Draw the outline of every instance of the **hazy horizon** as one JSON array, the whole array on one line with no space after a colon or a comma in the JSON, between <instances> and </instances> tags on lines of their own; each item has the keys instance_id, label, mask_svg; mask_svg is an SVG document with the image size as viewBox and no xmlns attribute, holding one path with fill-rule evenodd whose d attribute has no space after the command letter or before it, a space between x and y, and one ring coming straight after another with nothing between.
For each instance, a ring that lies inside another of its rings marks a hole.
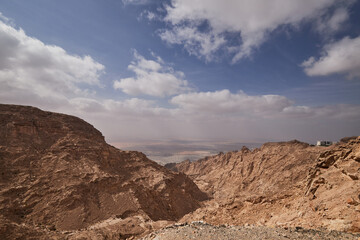
<instances>
[{"instance_id":1,"label":"hazy horizon","mask_svg":"<svg viewBox=\"0 0 360 240\"><path fill-rule=\"evenodd\" d=\"M114 142L109 144L122 150L138 151L142 152L150 159L162 164L170 163L179 162L186 160L194 161L209 156L215 155L220 152L239 151L244 145L250 149L259 148L263 143L254 143L223 141L193 140L177 140L173 139L169 141L160 140L136 141L131 142L127 141L121 142Z\"/></svg>"},{"instance_id":2,"label":"hazy horizon","mask_svg":"<svg viewBox=\"0 0 360 240\"><path fill-rule=\"evenodd\" d=\"M109 143L128 142L152 142L148 147L157 141L185 140L184 146L189 148L194 141L199 140L197 154L187 154L191 150L182 149L178 155L189 157L219 150L205 145L211 142L252 143L297 140L312 143L321 140L339 141L342 137L360 135L360 15L360 0L342 1L324 0L320 1L250 0L237 1L201 0L195 2L188 0L111 0L107 1L87 0L72 1L16 0L2 0L0 6L0 103L29 105L50 111L75 115L92 124L101 131Z\"/></svg>"}]
</instances>

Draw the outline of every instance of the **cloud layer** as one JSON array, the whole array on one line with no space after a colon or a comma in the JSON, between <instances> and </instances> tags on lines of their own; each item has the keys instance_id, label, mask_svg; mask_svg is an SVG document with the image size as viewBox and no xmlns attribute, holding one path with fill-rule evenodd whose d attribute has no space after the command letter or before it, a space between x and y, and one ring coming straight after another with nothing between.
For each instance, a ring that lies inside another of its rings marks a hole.
<instances>
[{"instance_id":1,"label":"cloud layer","mask_svg":"<svg viewBox=\"0 0 360 240\"><path fill-rule=\"evenodd\" d=\"M283 96L275 95L269 95L251 96L241 91L233 95L228 89L212 92L201 92L177 95L171 99L171 103L178 105L181 109L194 111L195 112L205 112L213 114L226 114L241 115L245 116L255 114L265 116L277 112L281 112L284 108L293 105L292 101Z\"/></svg>"},{"instance_id":2,"label":"cloud layer","mask_svg":"<svg viewBox=\"0 0 360 240\"><path fill-rule=\"evenodd\" d=\"M297 26L302 23L311 20L317 20L317 29L322 33L327 33L339 31L342 23L348 19L347 7L354 1L316 0L318 1L306 0L295 0L291 1L283 0L246 0L242 1L234 0L229 0L225 3L217 0L172 0L170 5L166 7L166 15L164 19L171 27L160 31L160 37L166 42L170 44L182 44L189 53L204 58L208 61L212 59L216 51L222 49L233 53L233 62L251 55L253 51L263 43L273 31L283 26ZM242 40L240 44L229 45L231 39L227 39L228 32ZM330 11L331 7L335 7L335 11Z\"/></svg>"},{"instance_id":3,"label":"cloud layer","mask_svg":"<svg viewBox=\"0 0 360 240\"><path fill-rule=\"evenodd\" d=\"M319 59L315 59L315 57L311 57L307 60L302 63L302 65L307 75L312 76L325 76L338 73L339 74L344 74L351 78L360 78L360 37L354 38L345 37L341 40L337 42L331 43L325 46L322 53L321 57Z\"/></svg>"},{"instance_id":4,"label":"cloud layer","mask_svg":"<svg viewBox=\"0 0 360 240\"><path fill-rule=\"evenodd\" d=\"M92 92L78 85L83 84L90 86L100 86L99 76L103 73L104 69L103 65L95 61L89 56L82 57L68 54L65 50L57 46L47 45L37 39L27 36L22 29L18 30L0 21L0 81L1 87L0 94L1 98L14 99L26 98L22 100L25 100L34 98L39 100L46 99L53 101L61 101L67 96L86 95Z\"/></svg>"},{"instance_id":5,"label":"cloud layer","mask_svg":"<svg viewBox=\"0 0 360 240\"><path fill-rule=\"evenodd\" d=\"M200 115L209 116L224 116L237 117L252 119L256 117L264 119L288 119L297 118L301 119L322 118L330 118L337 119L342 117L346 118L353 117L360 117L360 106L354 105L333 105L313 107L307 106L298 106L291 100L284 96L278 95L249 95L242 91L235 93L231 93L229 90L225 89L224 90L211 92L201 92L182 94L174 97L169 101L174 105L178 106L182 113L191 115L196 113Z\"/></svg>"},{"instance_id":6,"label":"cloud layer","mask_svg":"<svg viewBox=\"0 0 360 240\"><path fill-rule=\"evenodd\" d=\"M255 138L286 139L297 137L307 139L309 135L324 136L335 136L347 134L358 128L358 119L360 119L360 106L343 104L313 107L309 106L300 106L287 97L279 95L250 95L242 91L232 92L227 89L208 92L197 92L189 88L183 73L175 70L153 53L153 60L146 59L134 50L134 59L128 67L136 76L122 79L114 82L114 86L104 86L101 80L106 67L89 56L79 56L70 54L58 46L48 45L33 37L28 36L22 29L17 29L0 21L0 103L31 105L47 110L67 113L81 117L93 124L103 132L109 142L127 139L194 138L251 140ZM356 61L358 54L352 50L343 50L343 46L357 46L358 39L345 38L341 41L328 46L325 50L324 56L317 60L312 60L306 63L307 69L317 69L317 64L323 64L346 53L355 58L351 63ZM112 99L99 96L95 90L107 87L109 91L114 91L112 87L117 88L130 95L147 95L166 98L151 101L139 98L124 96ZM344 66L338 68L337 72L358 76L357 64L349 66L347 61ZM330 73L325 71L314 70L313 74ZM329 132L329 127L334 130Z\"/></svg>"},{"instance_id":7,"label":"cloud layer","mask_svg":"<svg viewBox=\"0 0 360 240\"><path fill-rule=\"evenodd\" d=\"M158 97L163 97L177 94L184 91L190 89L186 86L188 85L187 81L183 79L184 77L184 73L180 71L175 71L172 67L166 66L162 59L160 57L156 57L156 60L148 60L134 51L134 57L135 59L127 68L135 73L135 77L125 78L115 81L113 85L115 89L120 89L127 94L132 95L148 95Z\"/></svg>"}]
</instances>

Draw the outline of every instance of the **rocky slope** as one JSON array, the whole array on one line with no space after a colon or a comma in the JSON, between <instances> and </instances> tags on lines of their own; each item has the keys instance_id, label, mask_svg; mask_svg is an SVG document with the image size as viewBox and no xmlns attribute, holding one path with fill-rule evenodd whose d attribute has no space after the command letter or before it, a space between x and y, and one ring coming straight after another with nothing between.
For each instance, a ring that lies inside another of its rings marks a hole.
<instances>
[{"instance_id":1,"label":"rocky slope","mask_svg":"<svg viewBox=\"0 0 360 240\"><path fill-rule=\"evenodd\" d=\"M143 240L181 240L200 239L223 240L285 240L311 240L315 239L328 240L359 240L360 234L355 234L333 231L323 231L303 229L299 227L293 228L273 228L261 226L245 225L247 226L232 226L226 225L214 226L201 222L194 222L187 224L189 223L173 225L152 233L140 239Z\"/></svg>"},{"instance_id":2,"label":"rocky slope","mask_svg":"<svg viewBox=\"0 0 360 240\"><path fill-rule=\"evenodd\" d=\"M247 224L264 225L268 227L214 227L207 225L187 225L183 228L169 228L158 235L149 235L147 239L166 237L182 239L197 237L216 236L220 239L236 239L245 234L245 238L274 239L274 235L283 234L285 238L300 236L306 239L322 236L335 240L338 235L356 239L354 235L301 230L301 228L360 232L360 137L346 138L341 143L328 147L315 147L296 141L264 144L261 148L251 151L245 147L236 152L223 153L193 162L188 161L167 166L178 173L165 168L146 158L143 153L119 150L107 144L99 131L89 124L78 118L62 114L41 111L37 108L0 104L0 239L124 239L143 235L179 220L184 223L200 219L212 224L243 225ZM270 226L285 227L289 230L267 228Z\"/></svg>"},{"instance_id":3,"label":"rocky slope","mask_svg":"<svg viewBox=\"0 0 360 240\"><path fill-rule=\"evenodd\" d=\"M240 151L217 155L193 162L186 161L175 165L167 165L173 170L182 172L191 177L201 190L205 191L212 199L206 202L205 206L185 216L181 221L203 220L213 224L231 224L235 225L252 224L272 226L315 228L355 232L360 232L360 137L346 139L340 143L329 147L316 147L296 141L264 144L261 148L251 151L245 147Z\"/></svg>"},{"instance_id":4,"label":"rocky slope","mask_svg":"<svg viewBox=\"0 0 360 240\"><path fill-rule=\"evenodd\" d=\"M79 239L82 237L86 239L92 236L124 238L159 227L170 221L178 220L185 214L197 209L206 197L190 179L183 174L170 171L150 160L143 153L119 150L107 144L99 131L81 119L66 115L42 111L38 108L0 104L0 235L2 239L26 238L30 239L67 238Z\"/></svg>"}]
</instances>

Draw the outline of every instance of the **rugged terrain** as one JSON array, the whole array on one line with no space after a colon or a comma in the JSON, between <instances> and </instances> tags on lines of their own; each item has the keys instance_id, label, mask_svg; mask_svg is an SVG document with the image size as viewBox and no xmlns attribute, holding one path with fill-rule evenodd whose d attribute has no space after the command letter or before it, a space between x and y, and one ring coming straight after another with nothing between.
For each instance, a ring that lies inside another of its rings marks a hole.
<instances>
[{"instance_id":1,"label":"rugged terrain","mask_svg":"<svg viewBox=\"0 0 360 240\"><path fill-rule=\"evenodd\" d=\"M102 134L91 125L80 119L72 116L42 111L38 108L0 104L0 239L26 238L31 239L68 238L72 239L91 238L101 239L107 237L118 239L141 234L177 220L185 214L197 209L206 197L188 177L181 173L174 173L150 160L141 152L121 151L107 144Z\"/></svg>"},{"instance_id":2,"label":"rugged terrain","mask_svg":"<svg viewBox=\"0 0 360 240\"><path fill-rule=\"evenodd\" d=\"M186 161L178 164L166 165L171 169L184 173L191 177L201 190L207 193L212 199L206 202L203 207L183 217L182 222L200 220L213 224L231 224L236 225L251 224L282 227L302 227L308 229L323 229L354 232L360 232L360 137L351 137L343 140L339 143L328 147L317 147L296 141L264 144L261 148L251 151L245 147L241 151L235 152L222 153L193 162Z\"/></svg>"},{"instance_id":3,"label":"rugged terrain","mask_svg":"<svg viewBox=\"0 0 360 240\"><path fill-rule=\"evenodd\" d=\"M244 226L232 226L226 225L214 226L201 222L193 222L191 223L179 224L170 226L150 234L140 239L145 240L189 240L193 239L230 240L289 240L287 239L296 240L340 240L338 239L347 240L359 240L360 234L354 234L335 231L304 229L300 227L292 228L273 228L261 226L248 225Z\"/></svg>"},{"instance_id":4,"label":"rugged terrain","mask_svg":"<svg viewBox=\"0 0 360 240\"><path fill-rule=\"evenodd\" d=\"M167 164L167 169L150 160L143 153L132 151L122 151L107 144L99 131L81 119L72 116L42 111L38 108L0 104L0 239L122 239L140 237L166 226L179 222L184 224L171 226L148 235L144 239L335 239L357 239L360 231L360 137L345 138L340 143L327 147L316 147L297 141L264 144L261 148L250 150L244 147L239 151L218 154L194 162L186 161L176 164ZM185 224L196 220L200 220L217 226L201 223Z\"/></svg>"}]
</instances>

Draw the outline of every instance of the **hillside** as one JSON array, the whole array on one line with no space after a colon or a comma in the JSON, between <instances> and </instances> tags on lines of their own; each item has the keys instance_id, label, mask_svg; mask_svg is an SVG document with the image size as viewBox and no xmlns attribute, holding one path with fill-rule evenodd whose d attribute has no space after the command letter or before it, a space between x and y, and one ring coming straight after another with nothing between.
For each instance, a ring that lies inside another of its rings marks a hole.
<instances>
[{"instance_id":1,"label":"hillside","mask_svg":"<svg viewBox=\"0 0 360 240\"><path fill-rule=\"evenodd\" d=\"M222 153L193 162L186 161L178 164L167 166L173 170L182 172L191 177L201 190L207 193L212 200L206 202L205 206L185 216L181 222L201 220L214 224L229 224L238 225L249 224L290 227L300 226L306 228L312 228L356 232L360 232L360 137L346 138L338 144L328 147L316 147L297 141L264 144L261 148L251 151L245 147L241 151L235 152Z\"/></svg>"},{"instance_id":2,"label":"hillside","mask_svg":"<svg viewBox=\"0 0 360 240\"><path fill-rule=\"evenodd\" d=\"M350 232L360 232L360 137L344 138L340 143L327 147L315 147L295 140L290 142L268 143L252 151L245 147L240 150L207 157L194 162L187 161L162 167L139 152L120 150L106 143L102 134L91 125L76 117L44 111L31 107L0 104L0 239L124 239L142 236L176 222L190 222L200 220L213 225L227 225L221 228L203 223L168 227L145 238L173 236L181 232L176 238L192 237L191 232L198 234L193 236L216 236L220 239L227 234L235 240L239 236L247 236L253 239L284 234L293 240L299 236L309 240L314 236L328 236L330 240L342 235L348 239L357 239L359 235L351 235ZM328 230L344 231L348 233L332 232ZM238 225L243 227L227 226Z\"/></svg>"},{"instance_id":3,"label":"hillside","mask_svg":"<svg viewBox=\"0 0 360 240\"><path fill-rule=\"evenodd\" d=\"M143 233L159 227L171 221L176 221L185 214L197 209L206 197L188 177L181 173L172 172L150 160L143 153L131 151L122 151L107 144L101 133L88 123L76 117L44 111L31 107L0 104L0 233L1 239L25 238L30 239L49 239L50 236L58 238L68 237L72 238L96 236L118 237L123 238Z\"/></svg>"}]
</instances>

